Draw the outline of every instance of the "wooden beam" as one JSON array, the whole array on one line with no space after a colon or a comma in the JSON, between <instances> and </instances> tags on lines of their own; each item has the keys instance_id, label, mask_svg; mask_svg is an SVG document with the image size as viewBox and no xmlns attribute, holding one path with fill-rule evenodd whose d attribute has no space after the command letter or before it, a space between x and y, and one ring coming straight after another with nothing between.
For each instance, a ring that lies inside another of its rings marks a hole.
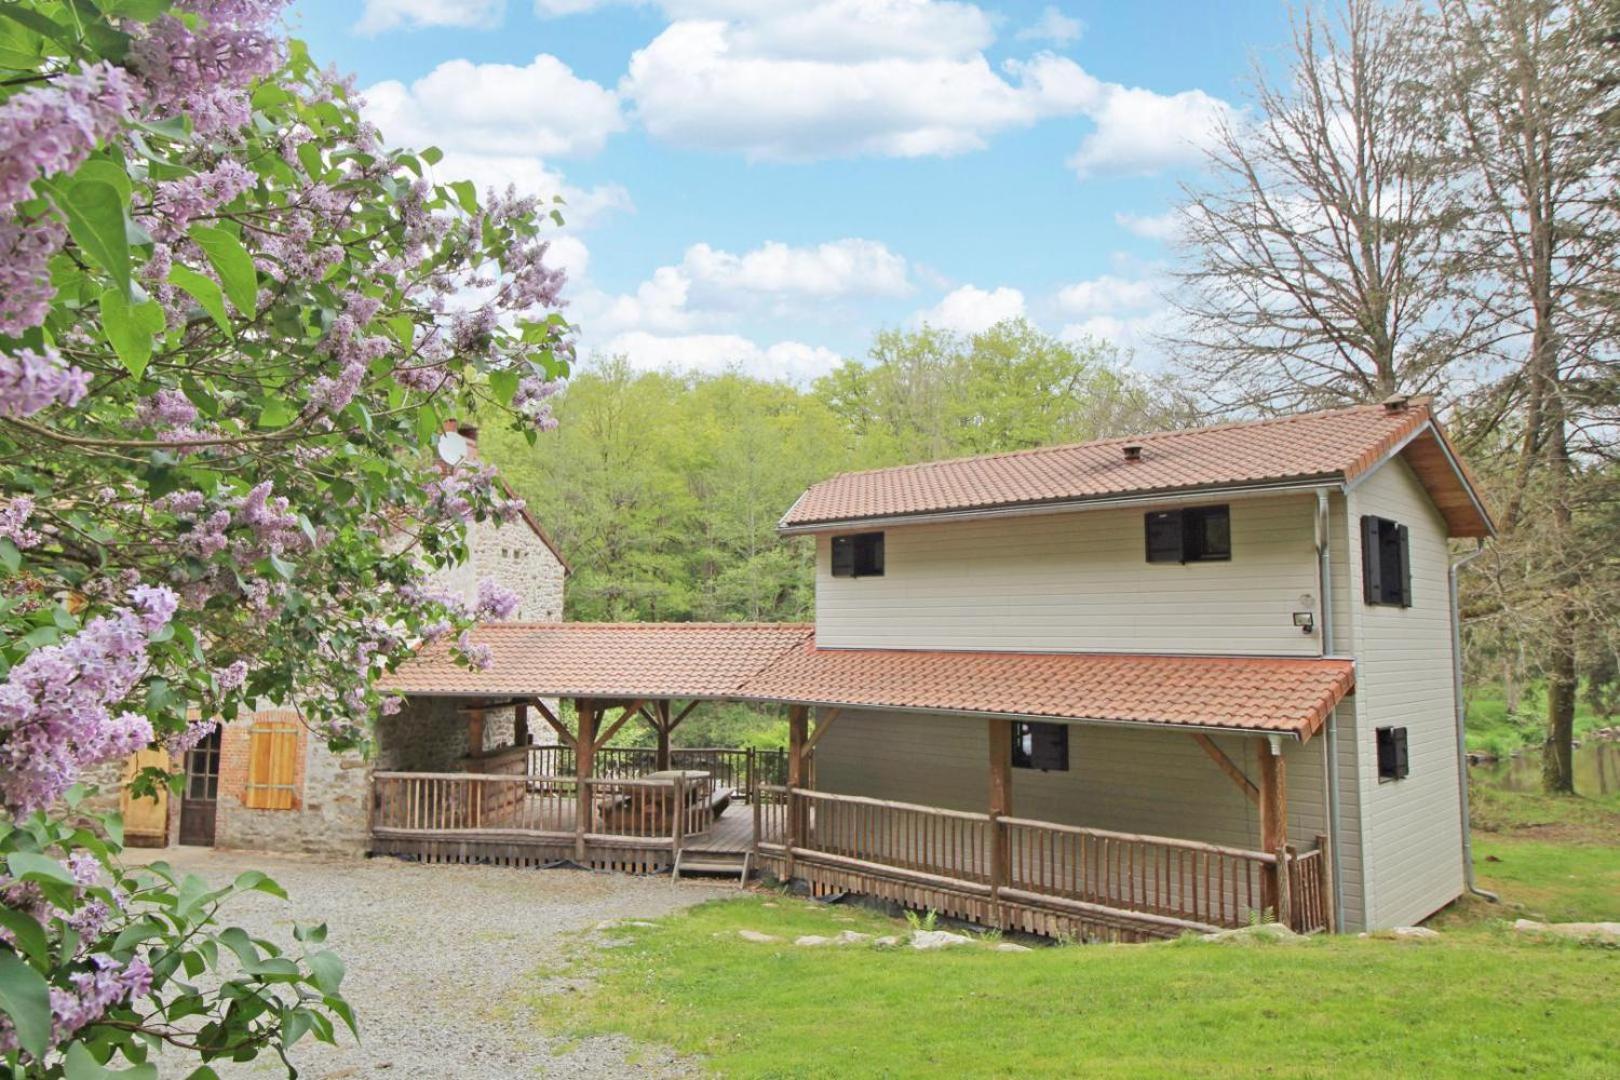
<instances>
[{"instance_id":1,"label":"wooden beam","mask_svg":"<svg viewBox=\"0 0 1620 1080\"><path fill-rule=\"evenodd\" d=\"M1269 738L1260 746L1260 793L1261 849L1278 856L1274 872L1263 877L1262 904L1271 910L1278 922L1290 922L1288 881L1286 772L1280 745L1274 746Z\"/></svg>"},{"instance_id":2,"label":"wooden beam","mask_svg":"<svg viewBox=\"0 0 1620 1080\"><path fill-rule=\"evenodd\" d=\"M989 807L991 812L1003 815L1012 814L1011 767L1012 721L1007 719L990 719L988 723L989 745Z\"/></svg>"},{"instance_id":3,"label":"wooden beam","mask_svg":"<svg viewBox=\"0 0 1620 1080\"><path fill-rule=\"evenodd\" d=\"M598 744L596 740L597 703L589 699L577 699L578 733L575 749L576 795L575 850L576 862L584 865L586 856L586 833L592 830L594 813L593 790L587 782L594 774L594 755Z\"/></svg>"},{"instance_id":4,"label":"wooden beam","mask_svg":"<svg viewBox=\"0 0 1620 1080\"><path fill-rule=\"evenodd\" d=\"M481 757L484 752L485 714L482 704L467 707L467 734L468 756L474 758Z\"/></svg>"},{"instance_id":5,"label":"wooden beam","mask_svg":"<svg viewBox=\"0 0 1620 1080\"><path fill-rule=\"evenodd\" d=\"M1260 800L1259 788L1254 784L1231 758L1208 736L1202 733L1191 733L1191 737L1244 794L1252 803L1259 804Z\"/></svg>"},{"instance_id":6,"label":"wooden beam","mask_svg":"<svg viewBox=\"0 0 1620 1080\"><path fill-rule=\"evenodd\" d=\"M669 730L672 731L701 703L701 699L693 699L687 705L668 725ZM667 711L668 702L666 702L666 709Z\"/></svg>"},{"instance_id":7,"label":"wooden beam","mask_svg":"<svg viewBox=\"0 0 1620 1080\"><path fill-rule=\"evenodd\" d=\"M803 752L807 755L813 751L823 736L841 714L841 708L834 707L827 710L819 716L819 721L812 736L808 739Z\"/></svg>"},{"instance_id":8,"label":"wooden beam","mask_svg":"<svg viewBox=\"0 0 1620 1080\"><path fill-rule=\"evenodd\" d=\"M572 749L577 747L575 736L565 726L540 699L532 699L530 703L558 736L562 743Z\"/></svg>"},{"instance_id":9,"label":"wooden beam","mask_svg":"<svg viewBox=\"0 0 1620 1080\"><path fill-rule=\"evenodd\" d=\"M787 848L786 877L789 882L793 880L795 868L795 848L802 846L808 823L808 815L804 799L799 793L804 784L805 746L808 729L808 707L801 705L790 705L788 712L789 737L788 741L787 782L788 789L785 844Z\"/></svg>"},{"instance_id":10,"label":"wooden beam","mask_svg":"<svg viewBox=\"0 0 1620 1080\"><path fill-rule=\"evenodd\" d=\"M642 702L638 700L626 706L621 714L595 742L594 749L598 750L602 749L627 721L639 711Z\"/></svg>"},{"instance_id":11,"label":"wooden beam","mask_svg":"<svg viewBox=\"0 0 1620 1080\"><path fill-rule=\"evenodd\" d=\"M673 727L670 716L671 702L667 699L662 699L655 703L655 709L660 719L654 724L657 732L657 745L655 753L655 768L659 771L669 770L671 766L671 745L670 734Z\"/></svg>"}]
</instances>

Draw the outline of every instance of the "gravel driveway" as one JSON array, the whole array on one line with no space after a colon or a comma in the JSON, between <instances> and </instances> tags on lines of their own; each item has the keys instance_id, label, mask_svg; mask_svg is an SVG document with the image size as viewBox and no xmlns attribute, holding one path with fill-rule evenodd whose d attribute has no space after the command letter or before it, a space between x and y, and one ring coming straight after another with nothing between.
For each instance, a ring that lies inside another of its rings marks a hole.
<instances>
[{"instance_id":1,"label":"gravel driveway","mask_svg":"<svg viewBox=\"0 0 1620 1080\"><path fill-rule=\"evenodd\" d=\"M245 869L265 870L289 892L291 904L260 893L235 899L221 912L225 922L291 947L292 922L329 924L328 942L348 967L342 989L356 1011L363 1042L357 1045L345 1031L336 1048L305 1038L294 1049L292 1060L304 1077L663 1077L692 1075L692 1064L617 1037L563 1042L538 1029L521 1000L541 989L535 972L554 969L566 959L568 946L603 922L656 917L736 890L701 884L570 870L525 870L464 866L424 866L387 859L349 860L175 847L158 854L178 869L223 884ZM281 1075L273 1054L247 1066L215 1065L223 1077ZM164 1075L184 1075L178 1060L159 1063Z\"/></svg>"}]
</instances>

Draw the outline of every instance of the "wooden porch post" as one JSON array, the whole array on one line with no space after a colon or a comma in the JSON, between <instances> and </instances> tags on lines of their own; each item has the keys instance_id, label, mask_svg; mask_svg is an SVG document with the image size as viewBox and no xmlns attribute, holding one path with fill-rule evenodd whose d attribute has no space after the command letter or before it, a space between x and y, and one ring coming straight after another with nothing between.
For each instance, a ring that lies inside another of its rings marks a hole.
<instances>
[{"instance_id":1,"label":"wooden porch post","mask_svg":"<svg viewBox=\"0 0 1620 1080\"><path fill-rule=\"evenodd\" d=\"M670 770L671 766L671 703L667 698L654 703L655 708L657 739L657 747L655 759L655 770L660 771Z\"/></svg>"},{"instance_id":2,"label":"wooden porch post","mask_svg":"<svg viewBox=\"0 0 1620 1080\"><path fill-rule=\"evenodd\" d=\"M792 881L794 869L794 848L802 845L806 830L804 802L798 793L804 781L805 749L808 733L808 707L801 705L789 706L788 720L789 730L787 771L788 799L787 814L786 859L788 880Z\"/></svg>"},{"instance_id":3,"label":"wooden porch post","mask_svg":"<svg viewBox=\"0 0 1620 1080\"><path fill-rule=\"evenodd\" d=\"M1261 848L1277 857L1271 881L1263 883L1262 903L1273 911L1279 923L1291 923L1290 887L1287 848L1287 812L1286 771L1280 743L1268 737L1260 748L1260 796Z\"/></svg>"},{"instance_id":4,"label":"wooden porch post","mask_svg":"<svg viewBox=\"0 0 1620 1080\"><path fill-rule=\"evenodd\" d=\"M467 726L468 758L482 757L484 748L485 715L482 700L471 703L467 711Z\"/></svg>"},{"instance_id":5,"label":"wooden porch post","mask_svg":"<svg viewBox=\"0 0 1620 1080\"><path fill-rule=\"evenodd\" d=\"M990 883L992 904L999 913L1000 889L1009 883L1011 875L1010 855L1001 818L1012 813L1011 763L1012 721L1005 719L990 719L988 723L989 751L989 799Z\"/></svg>"},{"instance_id":6,"label":"wooden porch post","mask_svg":"<svg viewBox=\"0 0 1620 1080\"><path fill-rule=\"evenodd\" d=\"M596 703L590 699L576 699L576 712L578 720L575 749L577 806L576 810L575 843L576 861L583 865L586 860L586 834L590 828L593 816L593 805L591 789L588 781L594 774L594 758L596 738Z\"/></svg>"}]
</instances>

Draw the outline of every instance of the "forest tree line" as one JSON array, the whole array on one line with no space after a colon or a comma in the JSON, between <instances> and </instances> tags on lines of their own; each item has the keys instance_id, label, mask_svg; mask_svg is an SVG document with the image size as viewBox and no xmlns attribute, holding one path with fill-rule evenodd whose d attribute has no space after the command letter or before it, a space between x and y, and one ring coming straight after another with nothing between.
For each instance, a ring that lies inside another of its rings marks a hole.
<instances>
[{"instance_id":1,"label":"forest tree line","mask_svg":"<svg viewBox=\"0 0 1620 1080\"><path fill-rule=\"evenodd\" d=\"M1062 342L1021 321L965 338L929 328L879 333L869 351L803 390L743 376L636 372L616 358L587 365L556 402L560 429L533 447L497 439L489 454L557 536L574 566L567 611L575 619L808 619L813 602L809 546L775 538L775 520L808 484L842 471L1383 399L1392 394L1430 394L1493 504L1500 533L1462 577L1467 666L1473 681L1545 685L1544 783L1553 792L1572 789L1571 745L1578 692L1607 712L1620 684L1620 365L1620 0L1342 0L1331 11L1300 10L1282 73L1262 69L1181 204L1167 375L1150 381L1130 372L1109 344Z\"/></svg>"}]
</instances>

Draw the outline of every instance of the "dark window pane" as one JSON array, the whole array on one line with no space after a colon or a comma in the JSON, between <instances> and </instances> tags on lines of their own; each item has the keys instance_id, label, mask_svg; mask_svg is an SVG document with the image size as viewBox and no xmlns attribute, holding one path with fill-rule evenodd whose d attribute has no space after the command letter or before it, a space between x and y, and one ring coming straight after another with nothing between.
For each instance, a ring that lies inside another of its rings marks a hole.
<instances>
[{"instance_id":1,"label":"dark window pane","mask_svg":"<svg viewBox=\"0 0 1620 1080\"><path fill-rule=\"evenodd\" d=\"M1069 730L1066 724L1032 722L1015 722L1012 726L1012 762L1013 767L1046 771L1066 771L1069 767L1068 742Z\"/></svg>"},{"instance_id":2,"label":"dark window pane","mask_svg":"<svg viewBox=\"0 0 1620 1080\"><path fill-rule=\"evenodd\" d=\"M1180 563L1183 559L1183 528L1182 515L1176 511L1148 513L1145 518L1147 562L1152 563Z\"/></svg>"},{"instance_id":3,"label":"dark window pane","mask_svg":"<svg viewBox=\"0 0 1620 1080\"><path fill-rule=\"evenodd\" d=\"M855 576L882 576L884 572L884 534L880 532L858 534L853 539L855 543L854 570Z\"/></svg>"},{"instance_id":4,"label":"dark window pane","mask_svg":"<svg viewBox=\"0 0 1620 1080\"><path fill-rule=\"evenodd\" d=\"M1217 506L1187 510L1188 522L1185 528L1188 535L1187 561L1230 559L1231 553L1229 507Z\"/></svg>"},{"instance_id":5,"label":"dark window pane","mask_svg":"<svg viewBox=\"0 0 1620 1080\"><path fill-rule=\"evenodd\" d=\"M831 572L834 577L850 577L855 575L855 545L853 536L836 536L831 540Z\"/></svg>"}]
</instances>

